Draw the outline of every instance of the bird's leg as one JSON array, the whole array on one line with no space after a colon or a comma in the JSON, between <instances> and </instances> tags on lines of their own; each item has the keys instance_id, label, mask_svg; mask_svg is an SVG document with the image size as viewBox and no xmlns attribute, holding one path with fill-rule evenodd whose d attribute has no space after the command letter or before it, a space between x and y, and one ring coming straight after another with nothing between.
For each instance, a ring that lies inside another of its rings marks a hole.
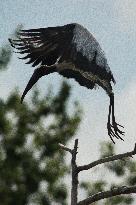
<instances>
[{"instance_id":1,"label":"bird's leg","mask_svg":"<svg viewBox=\"0 0 136 205\"><path fill-rule=\"evenodd\" d=\"M110 102L109 109L108 118L107 127L108 131L108 135L109 135L111 140L112 140L113 143L115 143L113 139L114 135L114 133L112 129L112 126L110 122L111 112L111 106L112 108L111 99Z\"/></svg>"},{"instance_id":2,"label":"bird's leg","mask_svg":"<svg viewBox=\"0 0 136 205\"><path fill-rule=\"evenodd\" d=\"M108 134L113 142L114 143L115 143L113 139L113 137L117 137L115 138L123 140L123 138L119 135L124 135L124 132L122 131L118 128L119 126L123 128L124 128L123 126L117 123L116 123L115 119L114 110L114 95L113 92L110 96L110 102L109 109L108 122L107 124ZM112 115L112 124L110 123L110 119L111 113ZM112 113L111 112L112 110Z\"/></svg>"},{"instance_id":3,"label":"bird's leg","mask_svg":"<svg viewBox=\"0 0 136 205\"><path fill-rule=\"evenodd\" d=\"M115 132L116 137L122 140L124 139L119 135L124 135L124 132L119 129L118 127L120 127L125 128L123 126L117 123L116 123L115 119L114 110L114 94L112 94L110 98L111 99L112 111L112 127L114 130L114 134Z\"/></svg>"}]
</instances>

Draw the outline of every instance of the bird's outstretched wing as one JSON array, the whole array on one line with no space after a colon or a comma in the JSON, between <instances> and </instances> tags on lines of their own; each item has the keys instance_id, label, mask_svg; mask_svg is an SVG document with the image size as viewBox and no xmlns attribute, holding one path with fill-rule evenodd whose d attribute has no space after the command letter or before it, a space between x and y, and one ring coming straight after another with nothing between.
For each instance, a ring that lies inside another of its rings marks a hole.
<instances>
[{"instance_id":1,"label":"bird's outstretched wing","mask_svg":"<svg viewBox=\"0 0 136 205\"><path fill-rule=\"evenodd\" d=\"M59 57L60 59L58 63L62 63L63 61L68 62L72 62L78 69L83 68L83 70L86 65L83 59L84 57L79 55L80 54L76 48L77 46L75 42L73 41L75 37L74 29L79 25L75 23L72 24L68 24L63 26L53 27L34 29L25 30L21 30L18 34L18 39L14 40L13 39L9 39L11 45L14 49L18 50L17 53L19 53L23 55L20 59L28 60L29 61L25 63L27 64L32 64L33 67L40 65L41 66L45 65L49 66L55 64L55 63ZM93 88L95 84L81 75L81 73L77 71L75 71L68 67L67 70L60 71L59 73L65 77L69 78L73 78L81 85L91 89ZM47 68L49 73L50 68Z\"/></svg>"},{"instance_id":2,"label":"bird's outstretched wing","mask_svg":"<svg viewBox=\"0 0 136 205\"><path fill-rule=\"evenodd\" d=\"M69 78L73 78L80 83L79 84L91 89L94 87L95 83L90 79L88 79L81 73L86 72L97 76L102 79L110 81L114 81L113 75L110 70L103 52L99 44L90 32L82 26L78 24L74 23L73 24L69 24L62 26L43 28L36 29L22 30L18 33L18 40L10 40L11 45L16 49L17 49L19 53L25 55L21 58L30 60L26 63L31 63L33 67L38 65L43 66L43 65L48 66L54 65L57 61L58 64L69 63L74 66L75 69L67 65L64 70L58 72L64 76Z\"/></svg>"},{"instance_id":3,"label":"bird's outstretched wing","mask_svg":"<svg viewBox=\"0 0 136 205\"><path fill-rule=\"evenodd\" d=\"M72 39L72 31L74 26L72 24L69 26L63 26L34 29L25 30L21 30L18 34L18 38L17 40L13 40L9 39L12 47L13 47L18 50L18 53L26 55L20 59L29 59L28 64L31 63L33 67L39 65L37 64L45 65L49 65L47 66L54 64L59 57L63 54L66 49L67 51L68 46L70 43Z\"/></svg>"}]
</instances>

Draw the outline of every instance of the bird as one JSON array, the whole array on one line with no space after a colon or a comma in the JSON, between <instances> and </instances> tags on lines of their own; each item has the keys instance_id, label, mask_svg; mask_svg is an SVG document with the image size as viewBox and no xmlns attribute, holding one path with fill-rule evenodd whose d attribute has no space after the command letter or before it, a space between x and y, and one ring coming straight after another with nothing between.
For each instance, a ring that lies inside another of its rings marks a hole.
<instances>
[{"instance_id":1,"label":"bird","mask_svg":"<svg viewBox=\"0 0 136 205\"><path fill-rule=\"evenodd\" d=\"M114 99L114 94L113 89L111 85L116 83L112 72L108 64L105 54L100 45L93 35L89 30L82 25L77 23L64 24L66 25L43 28L20 30L17 35L17 39L9 39L10 45L17 51L15 52L23 55L23 57L18 57L24 60L29 59L25 64L30 64L34 67L38 67L34 71L23 93L21 98L21 102L22 102L27 93L40 78L49 74L57 72L64 77L68 78L72 78L76 80L80 85L85 87L89 89L92 89L98 86L102 87L104 89L110 100L108 116L107 128L108 134L113 143L115 143L114 138L124 140L122 136L126 133L120 129L124 127L116 122L115 118Z\"/></svg>"}]
</instances>

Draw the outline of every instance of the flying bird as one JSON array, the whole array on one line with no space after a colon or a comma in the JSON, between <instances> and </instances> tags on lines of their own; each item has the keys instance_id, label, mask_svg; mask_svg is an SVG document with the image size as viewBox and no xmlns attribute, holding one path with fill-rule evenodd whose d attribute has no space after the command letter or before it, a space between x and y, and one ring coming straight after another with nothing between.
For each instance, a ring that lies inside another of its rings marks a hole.
<instances>
[{"instance_id":1,"label":"flying bird","mask_svg":"<svg viewBox=\"0 0 136 205\"><path fill-rule=\"evenodd\" d=\"M23 54L23 57L20 59L29 59L27 64L32 64L33 67L38 66L35 70L28 83L25 89L21 98L21 103L27 93L38 80L43 76L56 72L67 78L73 78L82 86L92 89L96 87L96 85L101 86L106 92L110 99L107 127L108 133L111 139L115 144L113 137L123 140L122 136L124 133L119 127L125 128L121 125L116 123L114 111L114 94L111 82L115 84L115 80L106 59L104 52L95 38L88 30L81 25L76 23L73 23L62 26L53 27L23 30L18 31L18 37L16 40L10 39L9 40L12 47L18 50L17 54L18 53Z\"/></svg>"}]
</instances>

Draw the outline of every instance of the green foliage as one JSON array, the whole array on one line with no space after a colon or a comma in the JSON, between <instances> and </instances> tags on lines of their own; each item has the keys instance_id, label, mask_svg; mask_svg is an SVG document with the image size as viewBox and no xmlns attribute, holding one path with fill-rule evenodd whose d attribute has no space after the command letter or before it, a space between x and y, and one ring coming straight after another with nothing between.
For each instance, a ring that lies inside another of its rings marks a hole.
<instances>
[{"instance_id":1,"label":"green foliage","mask_svg":"<svg viewBox=\"0 0 136 205\"><path fill-rule=\"evenodd\" d=\"M9 43L6 43L4 46L0 47L0 71L4 70L8 68L8 65L11 59L12 55L12 49ZM18 35L18 31L23 28L22 24L21 24L17 26L16 30L15 30L13 35L11 36L14 38Z\"/></svg>"},{"instance_id":2,"label":"green foliage","mask_svg":"<svg viewBox=\"0 0 136 205\"><path fill-rule=\"evenodd\" d=\"M74 135L80 122L81 114L78 104L75 104L73 114L69 115L67 109L67 105L70 95L70 87L67 83L63 82L59 91L55 96L50 89L46 96L41 97L38 90L34 91L29 102L21 104L20 101L21 96L19 94L18 90L16 90L10 94L6 100L0 99L0 205L26 205L24 204L44 205L59 204L66 205L67 193L66 186L63 179L68 172L69 174L69 168L65 162L65 152L58 147L58 143L66 144ZM0 53L0 70L6 69L11 59L11 49L8 45L1 48ZM18 35L18 30L22 29L22 25L19 25L14 33L13 38Z\"/></svg>"},{"instance_id":3,"label":"green foliage","mask_svg":"<svg viewBox=\"0 0 136 205\"><path fill-rule=\"evenodd\" d=\"M120 160L107 163L105 163L101 169L102 172L102 168L106 174L108 170L111 174L110 176L110 174L102 179L99 180L91 183L89 182L82 182L80 186L82 188L86 191L86 195L88 196L98 192L104 191L115 188L119 186L131 186L136 185L136 162L133 161L133 159L127 158L123 160ZM135 201L134 200L133 196L127 195L129 196L120 195L122 196L111 197L113 198L106 199L100 202L101 204L106 205L124 205L131 204ZM100 154L100 158L101 158L113 155L115 154L114 145L110 142L103 142L101 145ZM114 175L114 181L111 180L111 176ZM98 202L94 203L96 204L96 205L100 203Z\"/></svg>"},{"instance_id":4,"label":"green foliage","mask_svg":"<svg viewBox=\"0 0 136 205\"><path fill-rule=\"evenodd\" d=\"M66 144L72 137L75 133L80 121L80 113L79 106L75 107L75 111L73 114L69 115L67 111L67 104L70 94L70 86L64 82L61 87L60 91L55 95L49 92L45 97L41 97L38 90L35 90L32 97L28 103L24 102L22 105L20 102L20 96L17 90L10 94L6 101L0 99L0 133L1 137L0 150L0 204L5 205L11 204L18 205L30 204L32 201L36 204L54 204L55 202L66 205L67 191L66 186L63 182L63 177L69 172L69 168L65 163L65 152L58 147L58 143ZM40 188L42 184L44 184L44 188Z\"/></svg>"},{"instance_id":5,"label":"green foliage","mask_svg":"<svg viewBox=\"0 0 136 205\"><path fill-rule=\"evenodd\" d=\"M0 70L5 70L6 69L9 62L11 58L11 47L10 49L9 45L7 45L0 48Z\"/></svg>"},{"instance_id":6,"label":"green foliage","mask_svg":"<svg viewBox=\"0 0 136 205\"><path fill-rule=\"evenodd\" d=\"M98 192L99 192L103 191L105 186L106 186L106 182L102 180L99 180L99 181L92 183L92 184L88 182L82 182L80 185L80 187L86 190L87 191L87 195L89 196Z\"/></svg>"},{"instance_id":7,"label":"green foliage","mask_svg":"<svg viewBox=\"0 0 136 205\"><path fill-rule=\"evenodd\" d=\"M105 202L104 201L105 205L117 205L117 204L121 205L132 204L133 202L133 198L130 196L125 197L123 196L116 196L118 197L113 197L109 199L108 198Z\"/></svg>"}]
</instances>

